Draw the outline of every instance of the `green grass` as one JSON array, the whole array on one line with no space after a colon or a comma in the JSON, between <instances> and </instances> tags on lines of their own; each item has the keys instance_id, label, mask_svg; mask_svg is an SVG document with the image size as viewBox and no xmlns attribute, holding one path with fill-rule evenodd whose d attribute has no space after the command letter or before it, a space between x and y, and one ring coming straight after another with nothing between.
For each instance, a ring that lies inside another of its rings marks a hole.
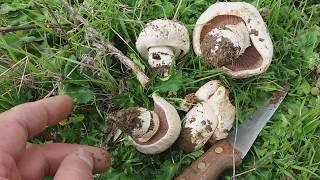
<instances>
[{"instance_id":1,"label":"green grass","mask_svg":"<svg viewBox=\"0 0 320 180\"><path fill-rule=\"evenodd\" d=\"M269 15L264 17L274 44L274 57L271 67L262 75L243 80L234 80L224 75L218 70L209 69L202 64L200 59L191 52L182 60L178 62L168 82L161 81L152 73L136 51L134 44L138 34L145 23L156 18L170 18L174 16L187 25L190 35L198 16L211 4L212 0L183 0L179 9L177 0L86 0L74 1L73 6L77 8L84 17L108 39L113 42L128 56L141 65L152 79L154 86L148 89L143 89L128 70L115 59L97 54L84 38L84 32L69 27L61 31L45 28L41 23L67 23L72 21L60 5L58 0L37 0L33 1L21 0L0 0L0 26L39 24L39 28L27 31L18 31L0 36L0 110L4 111L17 104L59 94L71 94L77 103L68 125L52 127L32 141L35 143L56 142L80 143L106 147L113 153L113 168L104 174L97 175L95 179L169 179L176 175L185 167L202 154L203 150L188 154L183 154L174 147L158 155L144 155L136 151L126 136L122 136L114 143L106 133L104 118L109 112L121 108L133 106L141 106L152 108L151 94L156 91L166 98L169 91L177 91L177 96L168 98L173 104L211 79L221 80L231 91L231 97L237 108L237 119L240 124L276 90L287 83L291 85L290 93L272 120L264 129L241 166L235 171L239 177L249 179L320 179L320 96L310 94L316 80L315 66L319 63L319 55L316 51L320 41L320 3L316 0L266 0L248 1L258 8L267 7L270 11ZM79 62L84 53L94 58L93 65L95 69L83 68ZM231 179L232 171L224 173L224 179Z\"/></svg>"}]
</instances>

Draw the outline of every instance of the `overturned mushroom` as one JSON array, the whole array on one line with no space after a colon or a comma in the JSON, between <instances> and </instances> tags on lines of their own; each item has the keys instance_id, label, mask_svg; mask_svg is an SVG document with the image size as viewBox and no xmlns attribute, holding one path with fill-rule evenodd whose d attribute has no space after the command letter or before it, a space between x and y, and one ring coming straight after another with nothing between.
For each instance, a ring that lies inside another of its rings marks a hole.
<instances>
[{"instance_id":1,"label":"overturned mushroom","mask_svg":"<svg viewBox=\"0 0 320 180\"><path fill-rule=\"evenodd\" d=\"M266 71L271 62L273 53L273 47L266 25L258 11L255 7L247 3L241 2L217 2L211 6L201 15L196 24L193 35L193 46L196 54L203 57L204 63L210 66L222 67L225 72L231 76L237 78L244 78L260 74Z\"/></svg>"},{"instance_id":2,"label":"overturned mushroom","mask_svg":"<svg viewBox=\"0 0 320 180\"><path fill-rule=\"evenodd\" d=\"M154 111L150 111L144 108L130 108L118 111L109 115L107 119L107 123L111 123L115 124L118 128L129 135L133 141L136 148L141 152L147 154L154 154L162 152L169 148L176 140L180 134L181 128L181 121L179 116L175 108L164 99L154 93L153 98L155 107Z\"/></svg>"},{"instance_id":3,"label":"overturned mushroom","mask_svg":"<svg viewBox=\"0 0 320 180\"><path fill-rule=\"evenodd\" d=\"M227 137L229 131L232 127L235 117L235 108L231 103L228 96L229 94L227 90L222 86L221 86L219 81L211 81L199 88L195 95L199 103L193 107L187 114L183 120L183 124L181 133L177 143L180 148L186 152L191 152L200 148L203 147L206 142L211 141L211 142L222 139Z\"/></svg>"},{"instance_id":4,"label":"overturned mushroom","mask_svg":"<svg viewBox=\"0 0 320 180\"><path fill-rule=\"evenodd\" d=\"M186 28L182 23L171 20L159 19L151 22L147 24L141 32L136 42L136 46L138 51L142 56L143 58L147 59L151 67L159 71L163 76L167 76L169 68L172 63L174 59L180 59L189 51L190 47L190 43L188 30Z\"/></svg>"}]
</instances>

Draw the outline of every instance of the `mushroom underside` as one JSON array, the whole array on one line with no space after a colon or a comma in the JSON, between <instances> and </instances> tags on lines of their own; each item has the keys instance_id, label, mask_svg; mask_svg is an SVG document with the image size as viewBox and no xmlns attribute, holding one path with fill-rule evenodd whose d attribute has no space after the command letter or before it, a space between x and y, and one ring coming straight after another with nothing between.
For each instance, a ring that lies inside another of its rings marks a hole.
<instances>
[{"instance_id":1,"label":"mushroom underside","mask_svg":"<svg viewBox=\"0 0 320 180\"><path fill-rule=\"evenodd\" d=\"M157 132L146 142L142 142L137 139L134 139L135 143L139 144L140 145L146 145L153 144L161 139L167 133L168 129L168 123L166 119L163 117L166 117L164 110L160 107L158 106L160 105L155 104L155 108L154 110L157 115L158 113L159 119L159 127Z\"/></svg>"},{"instance_id":2,"label":"mushroom underside","mask_svg":"<svg viewBox=\"0 0 320 180\"><path fill-rule=\"evenodd\" d=\"M249 44L251 44L239 58L233 61L223 64L224 67L234 72L246 70L253 70L258 68L262 66L263 62L263 58L257 50L252 44L252 42ZM200 38L200 42L204 42L203 41L205 37L212 29L217 28L222 28L227 25L235 25L239 23L244 22L243 19L237 16L231 15L219 15L212 19L204 25L201 31ZM251 34L255 34L259 32L257 32L248 32ZM222 48L222 51L228 51L228 49L223 50Z\"/></svg>"}]
</instances>

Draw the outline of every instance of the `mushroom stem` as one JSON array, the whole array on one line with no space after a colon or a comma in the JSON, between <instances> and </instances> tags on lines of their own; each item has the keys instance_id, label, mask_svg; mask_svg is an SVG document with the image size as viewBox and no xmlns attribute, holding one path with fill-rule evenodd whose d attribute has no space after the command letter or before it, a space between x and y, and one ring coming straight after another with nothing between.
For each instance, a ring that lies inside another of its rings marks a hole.
<instances>
[{"instance_id":1,"label":"mushroom stem","mask_svg":"<svg viewBox=\"0 0 320 180\"><path fill-rule=\"evenodd\" d=\"M227 25L218 28L214 28L205 35L201 44L201 48L203 55L205 61L209 64L215 66L222 66L229 63L233 63L239 56L245 52L246 48L250 46L250 40L249 33L247 30L246 25L242 22L235 25Z\"/></svg>"},{"instance_id":2,"label":"mushroom stem","mask_svg":"<svg viewBox=\"0 0 320 180\"><path fill-rule=\"evenodd\" d=\"M162 46L158 47L153 47L149 48L148 55L148 61L151 67L156 69L159 70L160 74L164 76L164 77L168 76L168 74L169 68L172 63L173 59L175 56L174 52L172 48L167 46Z\"/></svg>"},{"instance_id":3,"label":"mushroom stem","mask_svg":"<svg viewBox=\"0 0 320 180\"><path fill-rule=\"evenodd\" d=\"M151 112L152 118L150 122L150 124L147 131L139 138L136 138L141 142L146 142L150 140L155 134L158 130L160 125L159 117L155 112Z\"/></svg>"},{"instance_id":4,"label":"mushroom stem","mask_svg":"<svg viewBox=\"0 0 320 180\"><path fill-rule=\"evenodd\" d=\"M122 131L126 133L132 137L133 139L137 139L142 142L146 142L147 141L158 131L159 127L159 118L157 114L144 108L127 108L129 109L124 109L114 113L110 114L107 120L110 123L112 123Z\"/></svg>"}]
</instances>

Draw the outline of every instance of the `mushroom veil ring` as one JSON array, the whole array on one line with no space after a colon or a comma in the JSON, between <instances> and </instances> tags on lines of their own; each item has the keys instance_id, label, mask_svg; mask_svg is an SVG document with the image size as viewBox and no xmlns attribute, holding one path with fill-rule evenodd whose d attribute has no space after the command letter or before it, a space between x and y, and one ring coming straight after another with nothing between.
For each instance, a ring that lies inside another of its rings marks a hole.
<instances>
[{"instance_id":1,"label":"mushroom veil ring","mask_svg":"<svg viewBox=\"0 0 320 180\"><path fill-rule=\"evenodd\" d=\"M216 67L221 67L229 76L236 78L244 78L260 74L266 71L271 62L273 53L273 47L272 42L265 24L261 16L256 8L250 4L242 2L217 2L209 7L198 19L193 34L193 46L195 53L203 58L205 64Z\"/></svg>"}]
</instances>

